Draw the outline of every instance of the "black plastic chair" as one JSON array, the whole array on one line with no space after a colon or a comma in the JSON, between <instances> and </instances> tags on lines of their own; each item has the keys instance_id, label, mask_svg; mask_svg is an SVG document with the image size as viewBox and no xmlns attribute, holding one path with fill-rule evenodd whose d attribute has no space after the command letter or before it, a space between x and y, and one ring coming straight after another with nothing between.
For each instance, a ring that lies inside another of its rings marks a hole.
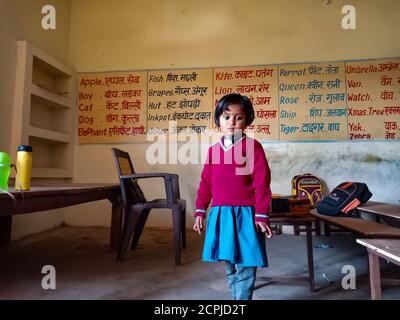
<instances>
[{"instance_id":1,"label":"black plastic chair","mask_svg":"<svg viewBox=\"0 0 400 320\"><path fill-rule=\"evenodd\" d=\"M131 249L135 249L143 230L145 224L151 209L158 208L168 208L172 210L173 231L174 235L175 265L181 265L181 249L186 247L186 201L180 198L178 175L167 173L146 173L136 174L133 168L131 159L128 153L116 148L112 148L112 151L120 182L122 202L124 214L124 218L122 235L117 257L117 261L123 261L127 249L131 240ZM148 178L153 178L160 177L164 178L167 199L156 199L151 201L147 201L143 192L137 182L137 179Z\"/></svg>"}]
</instances>

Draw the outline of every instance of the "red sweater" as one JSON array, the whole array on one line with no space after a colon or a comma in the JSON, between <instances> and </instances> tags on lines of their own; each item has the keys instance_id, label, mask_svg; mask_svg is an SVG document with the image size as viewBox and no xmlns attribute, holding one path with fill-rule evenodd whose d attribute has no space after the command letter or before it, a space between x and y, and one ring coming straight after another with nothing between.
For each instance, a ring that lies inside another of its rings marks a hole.
<instances>
[{"instance_id":1,"label":"red sweater","mask_svg":"<svg viewBox=\"0 0 400 320\"><path fill-rule=\"evenodd\" d=\"M195 216L201 216L205 217L206 210L212 198L212 206L255 206L255 221L269 223L269 218L271 195L270 185L271 177L269 166L262 145L256 140L245 136L229 148L225 148L222 140L209 148L206 162L202 174L197 196Z\"/></svg>"}]
</instances>

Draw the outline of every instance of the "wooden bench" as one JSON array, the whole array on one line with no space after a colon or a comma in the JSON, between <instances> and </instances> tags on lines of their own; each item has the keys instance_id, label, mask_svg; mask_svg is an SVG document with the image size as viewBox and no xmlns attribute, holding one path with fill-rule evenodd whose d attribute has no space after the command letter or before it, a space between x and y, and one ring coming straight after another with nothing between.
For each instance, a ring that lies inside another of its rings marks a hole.
<instances>
[{"instance_id":1,"label":"wooden bench","mask_svg":"<svg viewBox=\"0 0 400 320\"><path fill-rule=\"evenodd\" d=\"M360 218L339 217L335 217L319 214L315 209L310 212L314 217L326 223L331 224L345 230L350 232L362 238L400 238L400 228L393 227L385 224Z\"/></svg>"}]
</instances>

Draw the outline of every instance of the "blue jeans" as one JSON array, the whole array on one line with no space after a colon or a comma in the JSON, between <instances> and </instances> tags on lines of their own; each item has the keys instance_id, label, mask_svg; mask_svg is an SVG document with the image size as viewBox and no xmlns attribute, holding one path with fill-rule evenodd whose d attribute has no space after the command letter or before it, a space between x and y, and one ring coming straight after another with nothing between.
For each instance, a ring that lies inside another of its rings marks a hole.
<instances>
[{"instance_id":1,"label":"blue jeans","mask_svg":"<svg viewBox=\"0 0 400 320\"><path fill-rule=\"evenodd\" d=\"M229 262L226 262L226 274L228 283L232 296L233 300L251 300L254 288L257 267L244 267L238 266Z\"/></svg>"}]
</instances>

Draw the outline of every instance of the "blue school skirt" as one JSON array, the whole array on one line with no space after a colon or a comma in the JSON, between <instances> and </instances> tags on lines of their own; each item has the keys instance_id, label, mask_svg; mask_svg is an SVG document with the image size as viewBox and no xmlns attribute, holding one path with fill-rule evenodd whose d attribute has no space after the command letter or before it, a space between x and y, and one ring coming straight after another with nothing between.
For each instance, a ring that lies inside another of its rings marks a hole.
<instances>
[{"instance_id":1,"label":"blue school skirt","mask_svg":"<svg viewBox=\"0 0 400 320\"><path fill-rule=\"evenodd\" d=\"M211 208L208 218L202 260L208 262L225 261L242 266L264 267L268 266L265 244L265 235L261 232L256 232L254 221L254 207L250 206L216 206Z\"/></svg>"}]
</instances>

